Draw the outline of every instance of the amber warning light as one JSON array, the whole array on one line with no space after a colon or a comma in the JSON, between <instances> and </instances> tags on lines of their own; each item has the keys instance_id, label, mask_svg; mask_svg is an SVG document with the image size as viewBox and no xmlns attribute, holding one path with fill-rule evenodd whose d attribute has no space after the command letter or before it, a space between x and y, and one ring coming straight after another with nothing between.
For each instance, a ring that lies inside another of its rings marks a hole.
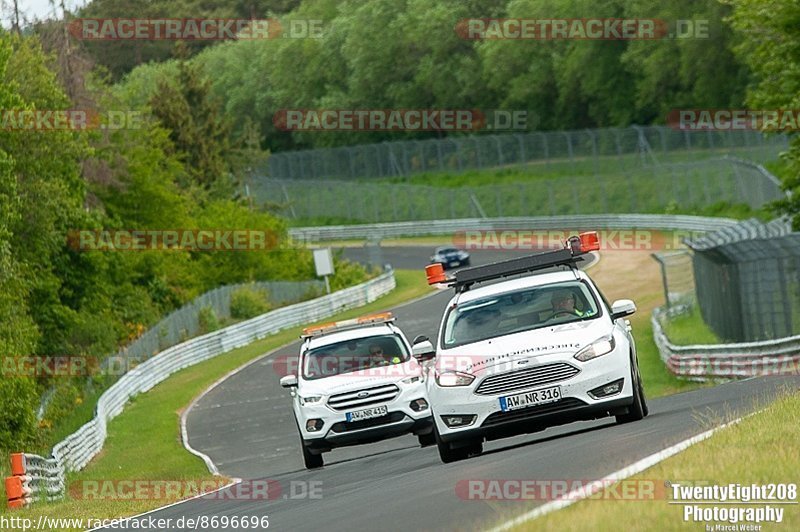
<instances>
[{"instance_id":1,"label":"amber warning light","mask_svg":"<svg viewBox=\"0 0 800 532\"><path fill-rule=\"evenodd\" d=\"M598 251L600 248L600 246L598 234L595 230L591 232L586 232L579 235L581 247L581 252Z\"/></svg>"},{"instance_id":2,"label":"amber warning light","mask_svg":"<svg viewBox=\"0 0 800 532\"><path fill-rule=\"evenodd\" d=\"M431 285L447 281L443 266L441 263L435 263L427 266L425 268L427 279L428 284Z\"/></svg>"}]
</instances>

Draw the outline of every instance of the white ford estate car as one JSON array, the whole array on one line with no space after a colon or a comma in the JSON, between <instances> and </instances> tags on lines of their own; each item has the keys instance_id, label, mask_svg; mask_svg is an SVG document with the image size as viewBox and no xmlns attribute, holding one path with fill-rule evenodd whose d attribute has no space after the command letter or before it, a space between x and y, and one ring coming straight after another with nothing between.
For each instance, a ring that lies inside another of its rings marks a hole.
<instances>
[{"instance_id":1,"label":"white ford estate car","mask_svg":"<svg viewBox=\"0 0 800 532\"><path fill-rule=\"evenodd\" d=\"M279 383L290 390L305 465L308 469L323 467L323 453L336 447L369 443L408 433L417 435L422 446L434 444L431 415L421 364L412 356L412 348L400 329L396 327L391 312L309 328L304 331L296 373L284 376Z\"/></svg>"},{"instance_id":2,"label":"white ford estate car","mask_svg":"<svg viewBox=\"0 0 800 532\"><path fill-rule=\"evenodd\" d=\"M452 462L482 452L483 441L542 430L546 427L614 415L619 423L642 419L648 412L637 360L635 343L626 317L637 310L632 300L620 300L609 304L589 277L575 266L587 252L598 249L596 233L586 233L570 238L565 248L460 271L448 279L438 264L426 267L429 284L445 283L455 288L456 293L447 306L441 322L435 353L428 353L423 358L435 357L427 387L434 416L434 433L442 462Z\"/></svg>"}]
</instances>

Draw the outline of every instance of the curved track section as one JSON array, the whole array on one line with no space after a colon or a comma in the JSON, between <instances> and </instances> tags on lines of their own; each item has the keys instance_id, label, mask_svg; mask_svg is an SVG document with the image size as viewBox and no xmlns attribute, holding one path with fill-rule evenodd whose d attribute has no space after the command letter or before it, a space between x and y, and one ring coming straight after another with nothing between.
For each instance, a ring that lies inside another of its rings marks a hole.
<instances>
[{"instance_id":1,"label":"curved track section","mask_svg":"<svg viewBox=\"0 0 800 532\"><path fill-rule=\"evenodd\" d=\"M799 377L764 377L720 385L649 401L651 413L644 421L617 426L612 419L582 422L485 444L485 454L456 464L442 465L435 447L420 448L412 435L369 445L335 450L326 454L326 466L318 471L304 470L288 393L280 387L271 360L275 355L260 359L207 393L188 415L187 427L191 445L210 456L224 475L246 479L269 479L281 485L281 494L267 500L241 497L230 491L181 503L136 518L146 531L148 518L197 518L203 516L268 516L271 530L392 530L485 529L547 501L499 502L467 500L460 496L459 483L471 479L555 479L588 481L598 479L715 426L731 416L745 415L766 403L784 389L800 389ZM439 318L450 295L448 290L394 309L400 325L409 337L424 333L434 339ZM293 497L294 486L314 485L321 498ZM297 343L276 353L296 353Z\"/></svg>"}]
</instances>

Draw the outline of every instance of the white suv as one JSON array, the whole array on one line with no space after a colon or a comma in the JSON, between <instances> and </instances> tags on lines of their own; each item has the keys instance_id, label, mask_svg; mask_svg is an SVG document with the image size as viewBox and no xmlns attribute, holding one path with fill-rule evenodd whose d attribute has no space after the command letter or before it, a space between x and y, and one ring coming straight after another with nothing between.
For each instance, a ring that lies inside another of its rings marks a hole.
<instances>
[{"instance_id":1,"label":"white suv","mask_svg":"<svg viewBox=\"0 0 800 532\"><path fill-rule=\"evenodd\" d=\"M412 349L402 332L395 326L391 312L309 328L304 331L298 362L298 372L281 378L281 386L289 388L293 399L293 409L299 432L305 466L310 469L323 466L323 453L336 447L369 443L408 433L416 433L422 446L435 444L430 411L421 364L412 356Z\"/></svg>"},{"instance_id":2,"label":"white suv","mask_svg":"<svg viewBox=\"0 0 800 532\"><path fill-rule=\"evenodd\" d=\"M642 419L648 412L638 367L635 344L626 317L637 310L632 300L622 300L609 304L588 276L576 267L585 252L597 249L596 235L591 233L571 238L565 248L460 271L449 280L437 265L427 267L429 284L447 283L457 289L442 319L432 375L427 384L434 416L435 436L442 461L451 462L482 452L483 441L538 431L550 426L614 415L619 423ZM474 288L476 284L510 276L517 277ZM538 271L560 267L567 269L543 273Z\"/></svg>"}]
</instances>

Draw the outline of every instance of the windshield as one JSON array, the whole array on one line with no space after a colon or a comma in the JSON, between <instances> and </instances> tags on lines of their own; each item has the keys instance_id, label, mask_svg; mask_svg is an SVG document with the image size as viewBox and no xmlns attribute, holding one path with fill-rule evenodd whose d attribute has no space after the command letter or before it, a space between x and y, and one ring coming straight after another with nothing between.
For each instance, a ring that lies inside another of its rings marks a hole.
<instances>
[{"instance_id":1,"label":"windshield","mask_svg":"<svg viewBox=\"0 0 800 532\"><path fill-rule=\"evenodd\" d=\"M402 340L397 335L382 335L350 340L342 342L329 344L307 351L304 357L303 366L303 375L307 380L311 380L360 371L376 367L400 364L408 361L410 356Z\"/></svg>"},{"instance_id":2,"label":"windshield","mask_svg":"<svg viewBox=\"0 0 800 532\"><path fill-rule=\"evenodd\" d=\"M583 281L569 281L500 294L459 304L448 312L442 337L442 348L449 348L509 334L598 317L600 313L597 302L592 292Z\"/></svg>"}]
</instances>

